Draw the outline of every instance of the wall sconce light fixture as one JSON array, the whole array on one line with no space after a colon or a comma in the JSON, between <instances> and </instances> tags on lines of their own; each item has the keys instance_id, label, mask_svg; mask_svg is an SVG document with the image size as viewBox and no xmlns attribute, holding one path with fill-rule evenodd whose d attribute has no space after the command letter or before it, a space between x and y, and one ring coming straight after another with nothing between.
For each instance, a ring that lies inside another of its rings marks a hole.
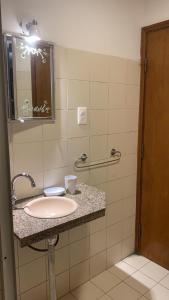
<instances>
[{"instance_id":1,"label":"wall sconce light fixture","mask_svg":"<svg viewBox=\"0 0 169 300\"><path fill-rule=\"evenodd\" d=\"M40 36L39 31L37 20L33 19L32 21L27 23L25 26L26 30L28 34L25 36L25 40L29 43L31 44L36 42L40 40ZM20 26L22 29L22 31L25 35L25 31L23 27L24 27L22 22L20 22Z\"/></svg>"}]
</instances>

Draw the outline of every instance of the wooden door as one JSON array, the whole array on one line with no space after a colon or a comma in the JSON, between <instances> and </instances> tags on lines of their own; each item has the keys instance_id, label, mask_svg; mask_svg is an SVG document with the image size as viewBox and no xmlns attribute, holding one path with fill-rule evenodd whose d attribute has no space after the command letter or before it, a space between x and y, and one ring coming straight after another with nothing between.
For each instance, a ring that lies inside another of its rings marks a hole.
<instances>
[{"instance_id":1,"label":"wooden door","mask_svg":"<svg viewBox=\"0 0 169 300\"><path fill-rule=\"evenodd\" d=\"M142 64L141 87L140 129L139 138L138 173L137 208L137 223L136 248L141 254L155 262L169 269L169 21L164 22L147 27L142 29Z\"/></svg>"}]
</instances>

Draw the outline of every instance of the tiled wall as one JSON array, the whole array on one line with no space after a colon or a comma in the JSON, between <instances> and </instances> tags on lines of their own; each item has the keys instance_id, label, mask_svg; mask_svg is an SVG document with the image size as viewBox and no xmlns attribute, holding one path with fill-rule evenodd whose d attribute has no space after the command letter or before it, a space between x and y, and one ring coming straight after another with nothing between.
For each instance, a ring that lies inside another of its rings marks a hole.
<instances>
[{"instance_id":1,"label":"tiled wall","mask_svg":"<svg viewBox=\"0 0 169 300\"><path fill-rule=\"evenodd\" d=\"M57 292L60 296L99 273L129 254L134 250L135 195L136 191L136 159L139 95L139 64L135 61L114 57L58 47L56 51L56 122L34 122L23 124L9 124L10 135L11 169L13 175L23 171L29 172L34 177L38 187L33 191L25 179L20 180L17 184L17 195L22 196L41 191L44 186L50 186L56 184L63 184L64 174L76 173L81 181L97 186L106 191L106 216L89 224L83 225L61 235L60 243L56 250L56 278ZM18 292L22 300L47 300L47 261L46 257L27 248L21 249L15 240L16 250L16 264L18 287ZM91 161L106 159L110 157L110 150L114 147L122 151L122 158L119 164L101 168L79 172L73 171L73 162L83 152L87 153ZM88 125L77 125L77 106L88 106ZM42 241L41 245L46 244Z\"/></svg>"}]
</instances>

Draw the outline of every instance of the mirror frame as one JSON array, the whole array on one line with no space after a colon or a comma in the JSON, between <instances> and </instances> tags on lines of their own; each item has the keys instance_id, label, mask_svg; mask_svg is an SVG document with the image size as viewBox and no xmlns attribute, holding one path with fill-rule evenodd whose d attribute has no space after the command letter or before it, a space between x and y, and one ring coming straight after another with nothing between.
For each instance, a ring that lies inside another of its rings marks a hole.
<instances>
[{"instance_id":1,"label":"mirror frame","mask_svg":"<svg viewBox=\"0 0 169 300\"><path fill-rule=\"evenodd\" d=\"M45 43L49 45L50 49L50 53L51 57L50 62L51 84L51 116L49 117L33 117L23 118L18 115L17 105L17 101L16 80L16 68L15 59L13 59L13 91L14 95L13 100L10 96L9 90L10 86L10 81L8 72L8 68L9 62L8 64L7 43L9 39L12 43L12 45L14 56L15 58L15 44L16 38L19 38L24 40L25 35L5 32L3 35L4 39L4 54L6 82L7 99L8 105L8 119L11 121L21 121L21 122L41 120L55 120L55 70L54 61L55 63L54 54L54 43L47 41L41 40L37 42L41 44ZM12 114L11 110L12 102L14 102L14 114Z\"/></svg>"}]
</instances>

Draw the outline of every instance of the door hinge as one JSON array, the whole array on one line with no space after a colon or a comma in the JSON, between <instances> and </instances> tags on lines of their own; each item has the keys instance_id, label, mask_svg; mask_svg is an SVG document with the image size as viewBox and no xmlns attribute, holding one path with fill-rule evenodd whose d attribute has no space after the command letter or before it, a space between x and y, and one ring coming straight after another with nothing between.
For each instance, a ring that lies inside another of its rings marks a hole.
<instances>
[{"instance_id":1,"label":"door hinge","mask_svg":"<svg viewBox=\"0 0 169 300\"><path fill-rule=\"evenodd\" d=\"M142 142L141 149L141 160L145 159L144 158L144 144Z\"/></svg>"},{"instance_id":2,"label":"door hinge","mask_svg":"<svg viewBox=\"0 0 169 300\"><path fill-rule=\"evenodd\" d=\"M138 225L138 234L139 238L141 238L142 232L142 227L140 222Z\"/></svg>"},{"instance_id":3,"label":"door hinge","mask_svg":"<svg viewBox=\"0 0 169 300\"><path fill-rule=\"evenodd\" d=\"M147 72L148 60L146 57L144 60L144 72L146 73Z\"/></svg>"}]
</instances>

